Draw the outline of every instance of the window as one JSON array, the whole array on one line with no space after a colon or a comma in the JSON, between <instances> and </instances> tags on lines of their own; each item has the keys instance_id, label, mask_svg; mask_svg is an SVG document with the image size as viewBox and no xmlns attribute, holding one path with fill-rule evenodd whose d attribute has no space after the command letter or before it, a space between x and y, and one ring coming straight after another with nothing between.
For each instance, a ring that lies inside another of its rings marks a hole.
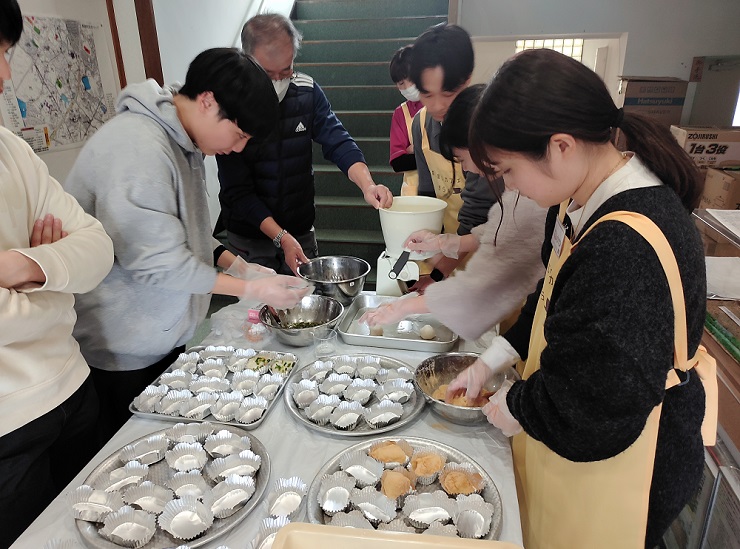
<instances>
[{"instance_id":1,"label":"window","mask_svg":"<svg viewBox=\"0 0 740 549\"><path fill-rule=\"evenodd\" d=\"M583 47L584 39L572 38L553 38L551 39L531 39L517 40L515 52L516 53L529 49L551 49L562 53L579 61L582 61Z\"/></svg>"}]
</instances>

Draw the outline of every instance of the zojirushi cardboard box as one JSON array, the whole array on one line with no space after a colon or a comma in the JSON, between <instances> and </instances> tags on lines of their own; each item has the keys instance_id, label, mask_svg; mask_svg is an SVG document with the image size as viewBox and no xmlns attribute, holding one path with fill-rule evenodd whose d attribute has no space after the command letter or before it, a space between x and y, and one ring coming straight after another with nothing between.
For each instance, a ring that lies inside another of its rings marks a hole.
<instances>
[{"instance_id":1,"label":"zojirushi cardboard box","mask_svg":"<svg viewBox=\"0 0 740 549\"><path fill-rule=\"evenodd\" d=\"M659 121L667 126L680 123L687 90L688 82L677 78L665 77L654 77L622 76L620 80L618 106L623 107L625 112L633 112L646 115Z\"/></svg>"},{"instance_id":2,"label":"zojirushi cardboard box","mask_svg":"<svg viewBox=\"0 0 740 549\"><path fill-rule=\"evenodd\" d=\"M671 132L684 150L688 152L698 166L703 167L713 167L718 168L736 166L740 166L740 127L684 126L671 126Z\"/></svg>"},{"instance_id":3,"label":"zojirushi cardboard box","mask_svg":"<svg viewBox=\"0 0 740 549\"><path fill-rule=\"evenodd\" d=\"M707 171L704 190L699 207L703 209L740 209L740 168L736 171L726 170L722 170L710 168Z\"/></svg>"}]
</instances>

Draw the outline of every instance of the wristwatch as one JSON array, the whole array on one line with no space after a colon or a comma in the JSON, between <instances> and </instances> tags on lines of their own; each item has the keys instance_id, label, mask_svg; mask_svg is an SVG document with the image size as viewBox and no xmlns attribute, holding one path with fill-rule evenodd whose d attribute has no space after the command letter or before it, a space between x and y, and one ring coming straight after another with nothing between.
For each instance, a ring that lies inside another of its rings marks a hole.
<instances>
[{"instance_id":1,"label":"wristwatch","mask_svg":"<svg viewBox=\"0 0 740 549\"><path fill-rule=\"evenodd\" d=\"M445 279L445 275L439 269L435 268L431 271L430 276L430 278L436 282L438 282Z\"/></svg>"},{"instance_id":2,"label":"wristwatch","mask_svg":"<svg viewBox=\"0 0 740 549\"><path fill-rule=\"evenodd\" d=\"M287 234L287 230L283 229L273 238L273 244L278 248L282 248L281 243L281 241L285 234Z\"/></svg>"}]
</instances>

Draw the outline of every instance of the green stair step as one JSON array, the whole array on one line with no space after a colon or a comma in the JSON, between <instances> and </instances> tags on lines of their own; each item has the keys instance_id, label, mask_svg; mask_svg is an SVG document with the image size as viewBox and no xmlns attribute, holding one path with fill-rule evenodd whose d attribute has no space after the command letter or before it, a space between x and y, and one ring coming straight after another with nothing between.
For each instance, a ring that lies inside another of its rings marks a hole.
<instances>
[{"instance_id":1,"label":"green stair step","mask_svg":"<svg viewBox=\"0 0 740 549\"><path fill-rule=\"evenodd\" d=\"M351 18L375 18L381 15L387 17L394 17L430 15L447 15L448 9L448 0L428 0L421 2L417 0L344 0L340 1L330 0L297 0L295 7L295 16L299 19L328 19Z\"/></svg>"},{"instance_id":2,"label":"green stair step","mask_svg":"<svg viewBox=\"0 0 740 549\"><path fill-rule=\"evenodd\" d=\"M389 137L392 115L392 111L388 110L380 110L376 111L368 110L366 111L334 111L347 131L353 136L382 137ZM403 99L399 93L398 95L400 99L399 104Z\"/></svg>"},{"instance_id":3,"label":"green stair step","mask_svg":"<svg viewBox=\"0 0 740 549\"><path fill-rule=\"evenodd\" d=\"M344 255L362 258L372 266L371 274L375 272L378 258L385 248L381 233L374 231L341 230L317 229L316 236L320 255L324 256L335 255Z\"/></svg>"},{"instance_id":4,"label":"green stair step","mask_svg":"<svg viewBox=\"0 0 740 549\"><path fill-rule=\"evenodd\" d=\"M325 86L319 81L321 86L335 111L352 110L393 110L404 100L395 85L372 85L368 86L348 85L331 85Z\"/></svg>"},{"instance_id":5,"label":"green stair step","mask_svg":"<svg viewBox=\"0 0 740 549\"><path fill-rule=\"evenodd\" d=\"M333 230L327 229L325 230L316 230L316 239L323 242L344 243L353 243L367 245L385 245L381 231L359 230Z\"/></svg>"},{"instance_id":6,"label":"green stair step","mask_svg":"<svg viewBox=\"0 0 740 549\"><path fill-rule=\"evenodd\" d=\"M297 57L297 63L303 63L329 61L337 62L346 61L372 61L389 63L392 56L398 49L413 42L416 37L408 37L404 38L394 38L380 39L303 41ZM386 75L390 81L387 70Z\"/></svg>"},{"instance_id":7,"label":"green stair step","mask_svg":"<svg viewBox=\"0 0 740 549\"><path fill-rule=\"evenodd\" d=\"M366 203L362 197L315 197L316 217L314 225L316 229L359 230L381 230L379 215L376 209Z\"/></svg>"},{"instance_id":8,"label":"green stair step","mask_svg":"<svg viewBox=\"0 0 740 549\"><path fill-rule=\"evenodd\" d=\"M359 188L346 177L336 166L330 165L314 165L314 171L315 197L325 196L362 197ZM370 165L369 169L375 183L380 185L384 185L390 189L394 196L399 195L402 182L402 174L395 173L389 166L375 165Z\"/></svg>"},{"instance_id":9,"label":"green stair step","mask_svg":"<svg viewBox=\"0 0 740 549\"><path fill-rule=\"evenodd\" d=\"M365 85L392 84L388 72L388 62L352 62L330 63L296 63L296 69L313 77L321 86L342 85L351 84L356 86Z\"/></svg>"},{"instance_id":10,"label":"green stair step","mask_svg":"<svg viewBox=\"0 0 740 549\"><path fill-rule=\"evenodd\" d=\"M389 137L357 137L355 134L354 138L358 146L364 154L367 164L381 165L389 161ZM332 162L324 158L321 145L313 143L313 161L314 165L323 164L334 165Z\"/></svg>"},{"instance_id":11,"label":"green stair step","mask_svg":"<svg viewBox=\"0 0 740 549\"><path fill-rule=\"evenodd\" d=\"M359 19L305 20L298 18L294 21L295 25L303 34L305 40L373 39L417 36L431 26L447 21L447 15L442 16L430 16L397 18Z\"/></svg>"}]
</instances>

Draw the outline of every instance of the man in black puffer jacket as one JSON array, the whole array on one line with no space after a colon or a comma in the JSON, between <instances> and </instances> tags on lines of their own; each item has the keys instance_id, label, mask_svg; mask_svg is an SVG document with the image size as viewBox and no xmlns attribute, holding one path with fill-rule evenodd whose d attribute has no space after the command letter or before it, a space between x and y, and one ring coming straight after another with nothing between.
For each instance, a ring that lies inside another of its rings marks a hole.
<instances>
[{"instance_id":1,"label":"man in black puffer jacket","mask_svg":"<svg viewBox=\"0 0 740 549\"><path fill-rule=\"evenodd\" d=\"M280 119L274 140L260 143L249 142L241 154L217 155L220 186L219 198L222 210L215 232L226 229L229 247L249 262L262 264L286 275L296 271L299 264L318 254L313 225L315 217L312 157L312 141L322 144L324 157L334 163L360 188L366 201L375 208L391 206L393 196L388 188L374 183L362 153L334 113L323 91L309 75L293 71L293 62L300 44L301 35L288 18L277 14L256 15L246 23L242 31L242 46L244 53L251 55L260 63L272 80L280 102Z\"/></svg>"}]
</instances>

